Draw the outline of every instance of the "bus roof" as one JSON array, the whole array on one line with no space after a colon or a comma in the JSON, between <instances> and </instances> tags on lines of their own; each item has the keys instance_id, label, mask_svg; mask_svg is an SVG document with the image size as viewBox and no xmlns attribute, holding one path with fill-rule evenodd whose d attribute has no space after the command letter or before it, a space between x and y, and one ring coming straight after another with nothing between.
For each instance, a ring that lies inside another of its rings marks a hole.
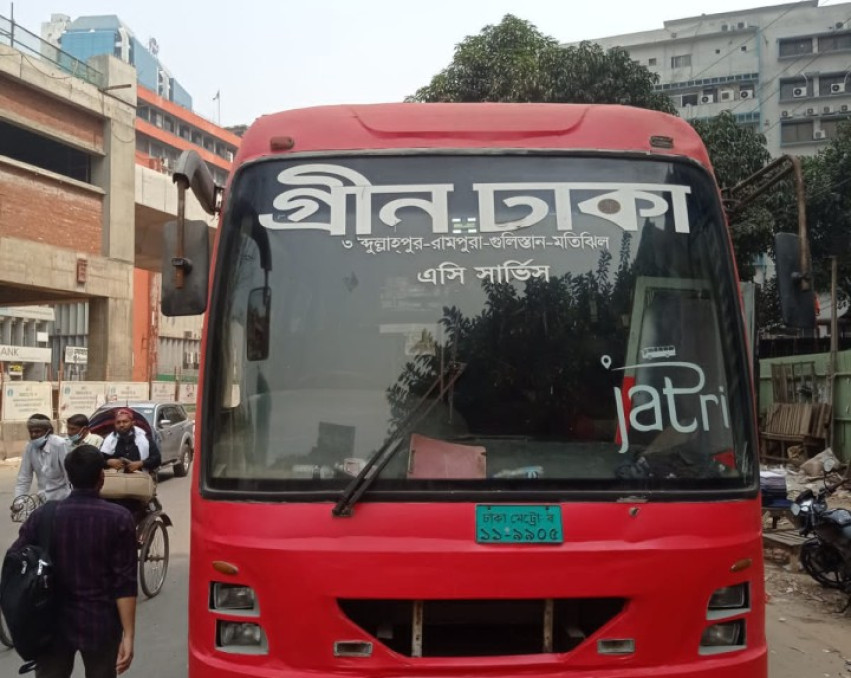
<instances>
[{"instance_id":1,"label":"bus roof","mask_svg":"<svg viewBox=\"0 0 851 678\"><path fill-rule=\"evenodd\" d=\"M304 152L401 149L494 148L571 149L643 152L690 157L710 169L709 159L700 137L688 123L677 117L656 111L616 105L501 103L392 103L384 104L326 106L291 110L259 117L245 133L236 160L237 165L258 157ZM651 144L651 137L668 137L674 141L670 149Z\"/></svg>"}]
</instances>

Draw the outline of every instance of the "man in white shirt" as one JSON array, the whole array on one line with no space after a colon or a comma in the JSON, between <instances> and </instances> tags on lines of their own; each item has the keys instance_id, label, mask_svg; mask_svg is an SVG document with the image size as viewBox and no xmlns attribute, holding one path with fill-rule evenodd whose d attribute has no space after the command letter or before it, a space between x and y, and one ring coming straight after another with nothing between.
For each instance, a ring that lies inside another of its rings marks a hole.
<instances>
[{"instance_id":1,"label":"man in white shirt","mask_svg":"<svg viewBox=\"0 0 851 678\"><path fill-rule=\"evenodd\" d=\"M64 466L64 461L68 451L68 447L64 439L54 434L50 420L45 414L35 414L26 421L30 439L22 456L15 491L15 497L30 494L33 475L36 477L39 496L46 500L62 500L70 494L71 489Z\"/></svg>"},{"instance_id":2,"label":"man in white shirt","mask_svg":"<svg viewBox=\"0 0 851 678\"><path fill-rule=\"evenodd\" d=\"M104 439L100 436L90 431L89 427L90 423L88 417L83 414L73 414L66 421L66 425L69 447L72 450L81 445L90 445L100 449Z\"/></svg>"}]
</instances>

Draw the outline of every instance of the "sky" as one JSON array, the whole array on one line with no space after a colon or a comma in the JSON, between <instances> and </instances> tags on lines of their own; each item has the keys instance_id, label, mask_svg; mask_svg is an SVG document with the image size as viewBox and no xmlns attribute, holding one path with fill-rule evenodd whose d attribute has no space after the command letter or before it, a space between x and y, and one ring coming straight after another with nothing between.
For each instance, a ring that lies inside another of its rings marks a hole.
<instances>
[{"instance_id":1,"label":"sky","mask_svg":"<svg viewBox=\"0 0 851 678\"><path fill-rule=\"evenodd\" d=\"M564 43L661 28L664 21L774 4L785 4L780 0L599 0L586 6L585 0L384 0L143 0L126 1L76 0L0 0L0 14L40 36L41 26L55 12L72 17L116 14L143 44L156 37L161 62L191 95L195 112L221 125L248 124L262 114L293 108L336 103L370 103L400 101L424 85L451 62L456 44L510 13L534 24L538 29ZM821 5L838 3L824 0Z\"/></svg>"}]
</instances>

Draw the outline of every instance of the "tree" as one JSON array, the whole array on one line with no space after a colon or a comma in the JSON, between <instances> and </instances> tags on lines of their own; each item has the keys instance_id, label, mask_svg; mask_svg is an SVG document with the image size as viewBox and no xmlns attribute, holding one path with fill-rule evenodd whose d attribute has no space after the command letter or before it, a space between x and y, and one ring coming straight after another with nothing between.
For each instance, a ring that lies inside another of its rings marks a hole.
<instances>
[{"instance_id":1,"label":"tree","mask_svg":"<svg viewBox=\"0 0 851 678\"><path fill-rule=\"evenodd\" d=\"M764 135L737 123L732 113L726 111L709 120L695 121L692 125L706 145L718 184L723 188L731 188L764 167L771 160ZM772 207L772 196L778 192L779 188L753 203L732 218L730 227L740 279L750 280L754 273L754 260L759 255L770 251L775 225ZM790 190L794 197L794 190L787 181L780 185Z\"/></svg>"},{"instance_id":2,"label":"tree","mask_svg":"<svg viewBox=\"0 0 851 678\"><path fill-rule=\"evenodd\" d=\"M666 95L653 91L659 77L631 59L625 50L618 48L606 50L596 44L584 42L577 47L561 47L557 40L542 33L532 24L509 14L497 25L488 25L477 35L466 38L456 47L453 62L407 100L423 102L535 102L558 103L604 103L630 105L673 113L675 109Z\"/></svg>"},{"instance_id":3,"label":"tree","mask_svg":"<svg viewBox=\"0 0 851 678\"><path fill-rule=\"evenodd\" d=\"M838 279L841 296L851 295L851 259L848 255L851 240L851 195L849 184L851 180L851 124L846 122L839 125L836 136L816 156L803 159L803 170L806 189L807 223L810 241L815 283L818 290L825 291L830 290L830 256L838 256ZM784 230L797 231L797 221L789 220Z\"/></svg>"}]
</instances>

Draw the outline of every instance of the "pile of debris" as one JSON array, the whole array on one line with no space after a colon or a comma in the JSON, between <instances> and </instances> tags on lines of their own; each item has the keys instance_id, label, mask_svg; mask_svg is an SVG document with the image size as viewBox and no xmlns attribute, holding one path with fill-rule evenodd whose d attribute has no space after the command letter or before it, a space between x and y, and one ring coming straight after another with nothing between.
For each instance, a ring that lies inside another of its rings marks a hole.
<instances>
[{"instance_id":1,"label":"pile of debris","mask_svg":"<svg viewBox=\"0 0 851 678\"><path fill-rule=\"evenodd\" d=\"M776 477L785 479L785 485L788 499L792 500L806 489L810 489L817 493L826 483L834 485L846 477L847 481L844 486L837 489L830 499L831 508L851 508L851 465L844 469L832 450L828 448L811 458L803 460L793 457L794 447L789 450L789 463L782 465L761 465L761 476L765 479ZM824 464L829 458L836 461L836 468L825 477Z\"/></svg>"}]
</instances>

